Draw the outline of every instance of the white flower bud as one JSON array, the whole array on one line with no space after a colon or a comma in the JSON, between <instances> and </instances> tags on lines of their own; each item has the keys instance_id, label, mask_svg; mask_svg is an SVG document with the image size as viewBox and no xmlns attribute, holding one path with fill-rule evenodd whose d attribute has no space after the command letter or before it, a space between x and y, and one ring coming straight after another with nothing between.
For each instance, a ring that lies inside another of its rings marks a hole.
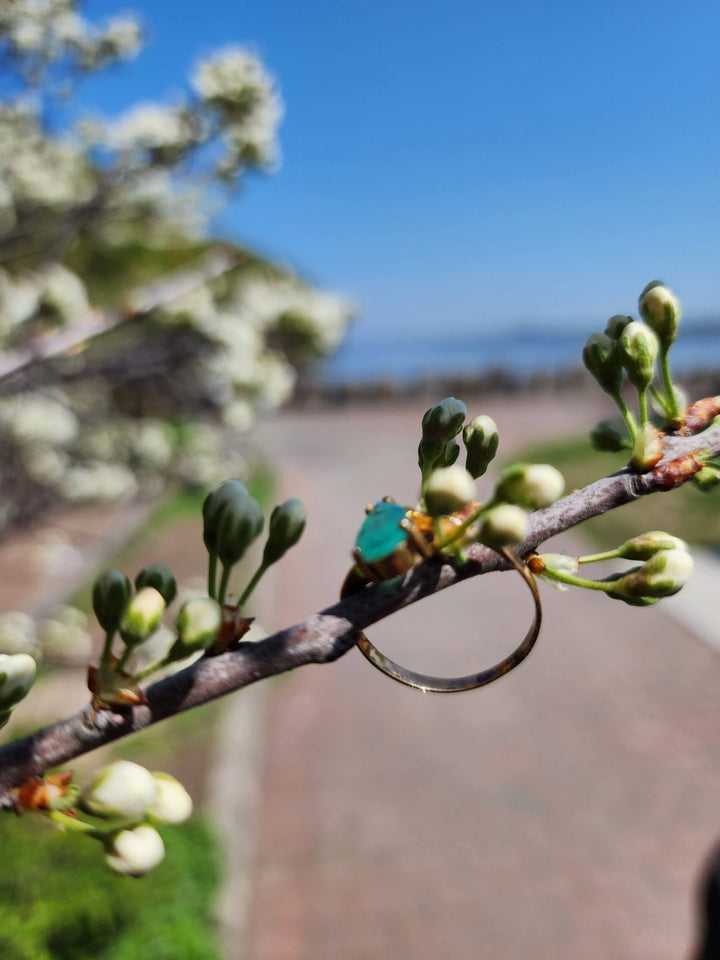
<instances>
[{"instance_id":1,"label":"white flower bud","mask_svg":"<svg viewBox=\"0 0 720 960\"><path fill-rule=\"evenodd\" d=\"M424 488L424 497L427 510L432 516L446 515L454 512L472 501L475 495L475 487L473 478L467 470L458 466L450 466L433 471L427 481Z\"/></svg>"},{"instance_id":2,"label":"white flower bud","mask_svg":"<svg viewBox=\"0 0 720 960\"><path fill-rule=\"evenodd\" d=\"M223 617L220 605L213 598L202 596L189 598L181 607L176 620L177 638L167 654L168 661L182 660L196 652L206 648L216 640L222 626Z\"/></svg>"},{"instance_id":3,"label":"white flower bud","mask_svg":"<svg viewBox=\"0 0 720 960\"><path fill-rule=\"evenodd\" d=\"M556 468L548 464L533 464L515 463L502 472L495 494L496 498L531 509L546 507L553 503L562 495L565 485L564 477Z\"/></svg>"},{"instance_id":4,"label":"white flower bud","mask_svg":"<svg viewBox=\"0 0 720 960\"><path fill-rule=\"evenodd\" d=\"M499 547L522 541L527 534L528 524L527 514L519 506L512 504L501 504L496 507L492 508L483 519L479 539L484 543L493 547Z\"/></svg>"},{"instance_id":5,"label":"white flower bud","mask_svg":"<svg viewBox=\"0 0 720 960\"><path fill-rule=\"evenodd\" d=\"M620 336L619 341L620 355L623 366L627 372L629 381L638 389L644 390L651 384L654 377L656 360L659 350L659 343L656 335L650 327L639 321L633 321L625 327Z\"/></svg>"},{"instance_id":6,"label":"white flower bud","mask_svg":"<svg viewBox=\"0 0 720 960\"><path fill-rule=\"evenodd\" d=\"M613 583L612 591L607 592L609 596L631 603L654 602L661 598L676 594L686 583L693 569L693 558L686 549L671 549L661 551L653 555L640 567L634 569Z\"/></svg>"},{"instance_id":7,"label":"white flower bud","mask_svg":"<svg viewBox=\"0 0 720 960\"><path fill-rule=\"evenodd\" d=\"M9 710L25 697L35 681L37 667L35 661L30 655L23 653L15 654L0 654L0 710L5 711Z\"/></svg>"},{"instance_id":8,"label":"white flower bud","mask_svg":"<svg viewBox=\"0 0 720 960\"><path fill-rule=\"evenodd\" d=\"M161 772L156 772L152 774L157 786L157 793L154 801L148 809L149 816L162 823L177 824L181 823L188 819L192 813L193 807L192 799L181 783L171 775Z\"/></svg>"},{"instance_id":9,"label":"white flower bud","mask_svg":"<svg viewBox=\"0 0 720 960\"><path fill-rule=\"evenodd\" d=\"M669 288L658 282L654 281L645 287L639 298L639 308L641 315L647 324L654 330L666 350L676 338L681 312L680 304L677 298Z\"/></svg>"},{"instance_id":10,"label":"white flower bud","mask_svg":"<svg viewBox=\"0 0 720 960\"><path fill-rule=\"evenodd\" d=\"M157 798L158 784L149 770L131 761L121 760L112 763L99 771L89 786L81 795L81 804L84 809L97 816L108 818L142 819Z\"/></svg>"},{"instance_id":11,"label":"white flower bud","mask_svg":"<svg viewBox=\"0 0 720 960\"><path fill-rule=\"evenodd\" d=\"M127 605L120 624L120 635L127 646L134 646L146 640L159 627L166 608L165 600L157 589L148 586L140 589Z\"/></svg>"},{"instance_id":12,"label":"white flower bud","mask_svg":"<svg viewBox=\"0 0 720 960\"><path fill-rule=\"evenodd\" d=\"M120 874L136 877L144 875L160 863L164 856L164 845L161 837L154 828L146 824L142 824L130 830L122 830L114 836L106 851L106 858L111 869Z\"/></svg>"}]
</instances>

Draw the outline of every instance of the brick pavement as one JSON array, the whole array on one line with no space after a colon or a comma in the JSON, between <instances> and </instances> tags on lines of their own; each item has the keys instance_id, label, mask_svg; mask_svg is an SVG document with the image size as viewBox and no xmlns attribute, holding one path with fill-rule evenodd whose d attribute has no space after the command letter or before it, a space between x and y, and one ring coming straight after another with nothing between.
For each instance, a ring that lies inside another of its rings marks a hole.
<instances>
[{"instance_id":1,"label":"brick pavement","mask_svg":"<svg viewBox=\"0 0 720 960\"><path fill-rule=\"evenodd\" d=\"M454 697L423 696L389 682L353 651L336 664L305 668L272 683L248 960L377 960L381 957L468 960L674 960L688 956L693 924L692 888L702 860L720 833L720 658L657 608L638 610L598 597L543 590L547 617L538 647L518 671L487 689ZM305 538L277 569L267 585L265 625L272 630L327 604L349 564L348 551L366 503L388 493L411 500L416 490L415 446L421 409L339 411L278 417L263 434L284 468L286 493L306 500L311 521ZM451 673L483 666L509 645L498 634L516 636L525 627L530 603L513 574L496 574L464 584L375 626L371 637L401 661L425 670ZM542 434L559 417L561 430L590 425L596 413L586 398L507 399L484 407L499 423L504 450ZM555 546L572 551L575 539L565 535Z\"/></svg>"}]
</instances>

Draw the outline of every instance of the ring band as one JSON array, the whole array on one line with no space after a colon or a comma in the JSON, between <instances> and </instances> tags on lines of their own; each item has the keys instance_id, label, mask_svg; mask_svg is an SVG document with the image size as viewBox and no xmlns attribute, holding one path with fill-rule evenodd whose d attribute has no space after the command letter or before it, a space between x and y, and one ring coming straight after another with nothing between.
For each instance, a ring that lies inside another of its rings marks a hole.
<instances>
[{"instance_id":1,"label":"ring band","mask_svg":"<svg viewBox=\"0 0 720 960\"><path fill-rule=\"evenodd\" d=\"M356 643L361 652L372 665L395 681L425 692L450 693L467 691L486 685L498 679L518 666L528 656L536 641L541 627L542 613L541 603L535 578L526 566L510 548L504 548L500 551L523 578L533 596L534 610L533 623L520 644L513 652L493 666L479 672L455 678L444 678L425 675L402 667L383 654L370 641L362 631Z\"/></svg>"}]
</instances>

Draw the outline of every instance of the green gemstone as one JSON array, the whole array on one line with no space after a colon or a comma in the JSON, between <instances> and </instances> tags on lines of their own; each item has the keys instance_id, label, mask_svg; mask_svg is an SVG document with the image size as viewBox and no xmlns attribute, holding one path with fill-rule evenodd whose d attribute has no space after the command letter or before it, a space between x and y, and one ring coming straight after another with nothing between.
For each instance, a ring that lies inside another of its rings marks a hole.
<instances>
[{"instance_id":1,"label":"green gemstone","mask_svg":"<svg viewBox=\"0 0 720 960\"><path fill-rule=\"evenodd\" d=\"M407 536L405 531L400 525L406 514L406 509L397 503L381 501L376 503L365 519L359 530L355 543L356 548L361 552L363 561L367 563L378 563L392 555L395 550L406 542Z\"/></svg>"}]
</instances>

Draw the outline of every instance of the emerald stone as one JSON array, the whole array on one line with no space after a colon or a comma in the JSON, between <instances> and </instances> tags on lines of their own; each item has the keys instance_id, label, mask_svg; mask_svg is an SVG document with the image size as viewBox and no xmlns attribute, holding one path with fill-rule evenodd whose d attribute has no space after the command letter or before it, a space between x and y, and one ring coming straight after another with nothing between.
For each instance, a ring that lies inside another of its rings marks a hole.
<instances>
[{"instance_id":1,"label":"emerald stone","mask_svg":"<svg viewBox=\"0 0 720 960\"><path fill-rule=\"evenodd\" d=\"M354 545L360 552L365 563L377 563L391 556L395 550L406 542L407 535L404 529L400 525L406 514L406 508L394 502L380 501L374 505L361 526Z\"/></svg>"}]
</instances>

